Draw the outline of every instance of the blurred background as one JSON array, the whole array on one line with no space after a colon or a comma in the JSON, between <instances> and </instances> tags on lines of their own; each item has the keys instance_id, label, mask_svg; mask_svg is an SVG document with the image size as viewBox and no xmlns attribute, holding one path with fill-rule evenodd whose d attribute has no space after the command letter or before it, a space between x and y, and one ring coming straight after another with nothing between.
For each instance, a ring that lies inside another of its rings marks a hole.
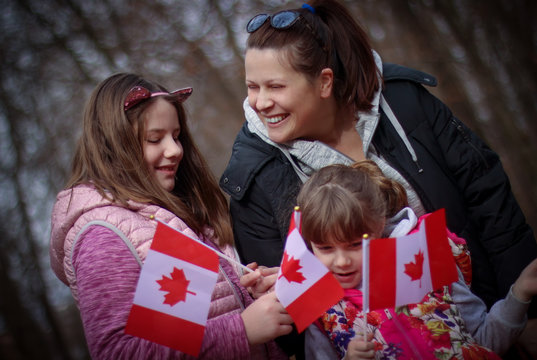
<instances>
[{"instance_id":1,"label":"blurred background","mask_svg":"<svg viewBox=\"0 0 537 360\"><path fill-rule=\"evenodd\" d=\"M243 76L243 60L246 35L245 24L254 14L301 6L300 2L277 0L0 0L0 241L0 359L89 359L76 310L69 291L51 272L48 256L51 208L56 194L65 183L75 142L79 134L82 109L91 91L101 80L115 72L131 71L159 81L170 89L193 86L194 94L186 104L193 133L217 178L226 166L234 138L243 121L242 102L246 94ZM485 139L500 155L516 196L530 224L537 229L537 110L537 6L535 0L456 0L362 0L345 2L371 36L374 47L385 61L397 63L427 72L439 78L439 86L430 90L448 104L459 118Z\"/></svg>"}]
</instances>

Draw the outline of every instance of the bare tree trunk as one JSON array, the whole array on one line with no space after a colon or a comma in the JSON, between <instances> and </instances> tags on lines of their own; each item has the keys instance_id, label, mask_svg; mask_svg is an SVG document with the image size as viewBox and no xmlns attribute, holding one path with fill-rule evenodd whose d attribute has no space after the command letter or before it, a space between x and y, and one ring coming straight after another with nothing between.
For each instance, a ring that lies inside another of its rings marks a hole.
<instances>
[{"instance_id":1,"label":"bare tree trunk","mask_svg":"<svg viewBox=\"0 0 537 360\"><path fill-rule=\"evenodd\" d=\"M12 354L16 351L16 358L23 359L53 359L54 357L50 349L47 339L41 325L30 314L24 306L25 300L20 294L22 289L18 282L12 279L13 268L11 268L8 256L12 249L7 249L3 248L0 252L0 286L2 289L2 295L0 298L0 312L5 322L6 327L13 342L13 348L2 350L5 353Z\"/></svg>"}]
</instances>

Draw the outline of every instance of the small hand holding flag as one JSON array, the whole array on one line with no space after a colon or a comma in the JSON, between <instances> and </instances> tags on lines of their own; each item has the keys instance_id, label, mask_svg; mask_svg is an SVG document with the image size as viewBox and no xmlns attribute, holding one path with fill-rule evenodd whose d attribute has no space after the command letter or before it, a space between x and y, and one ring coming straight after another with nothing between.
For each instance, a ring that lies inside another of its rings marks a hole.
<instances>
[{"instance_id":1,"label":"small hand holding flag","mask_svg":"<svg viewBox=\"0 0 537 360\"><path fill-rule=\"evenodd\" d=\"M301 332L331 306L338 302L343 296L343 290L338 282L327 268L308 250L299 232L300 222L300 212L295 208L290 227L278 276L275 287L276 294L280 302L285 308L294 321L298 332Z\"/></svg>"}]
</instances>

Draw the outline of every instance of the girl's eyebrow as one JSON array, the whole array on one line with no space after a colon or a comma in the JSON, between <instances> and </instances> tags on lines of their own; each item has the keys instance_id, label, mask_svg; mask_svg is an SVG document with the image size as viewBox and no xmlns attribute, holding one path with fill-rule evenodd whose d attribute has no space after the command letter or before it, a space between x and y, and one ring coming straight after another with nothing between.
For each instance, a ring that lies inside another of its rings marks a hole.
<instances>
[{"instance_id":1,"label":"girl's eyebrow","mask_svg":"<svg viewBox=\"0 0 537 360\"><path fill-rule=\"evenodd\" d=\"M156 133L160 133L168 131L166 130L168 129L160 128L149 128L151 129L146 129L146 133L152 133L150 132ZM172 133L173 132L180 132L180 127L173 129Z\"/></svg>"}]
</instances>

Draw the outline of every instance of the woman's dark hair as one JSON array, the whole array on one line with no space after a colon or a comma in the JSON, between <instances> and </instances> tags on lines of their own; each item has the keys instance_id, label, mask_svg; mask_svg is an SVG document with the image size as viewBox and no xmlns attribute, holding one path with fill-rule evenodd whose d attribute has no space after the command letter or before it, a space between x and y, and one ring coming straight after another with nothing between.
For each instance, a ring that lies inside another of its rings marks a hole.
<instances>
[{"instance_id":1,"label":"woman's dark hair","mask_svg":"<svg viewBox=\"0 0 537 360\"><path fill-rule=\"evenodd\" d=\"M259 29L251 33L247 42L247 49L269 49L284 50L282 55L287 57L293 69L304 74L310 79L316 78L324 68L330 68L334 73L334 97L340 106L354 105L355 111L365 111L371 109L371 102L375 93L379 88L378 72L368 36L357 21L352 16L346 8L337 0L314 0L309 3L315 10L315 14L305 8L293 9L301 14L299 20L288 29L275 29L270 25L270 21L266 21Z\"/></svg>"}]
</instances>

